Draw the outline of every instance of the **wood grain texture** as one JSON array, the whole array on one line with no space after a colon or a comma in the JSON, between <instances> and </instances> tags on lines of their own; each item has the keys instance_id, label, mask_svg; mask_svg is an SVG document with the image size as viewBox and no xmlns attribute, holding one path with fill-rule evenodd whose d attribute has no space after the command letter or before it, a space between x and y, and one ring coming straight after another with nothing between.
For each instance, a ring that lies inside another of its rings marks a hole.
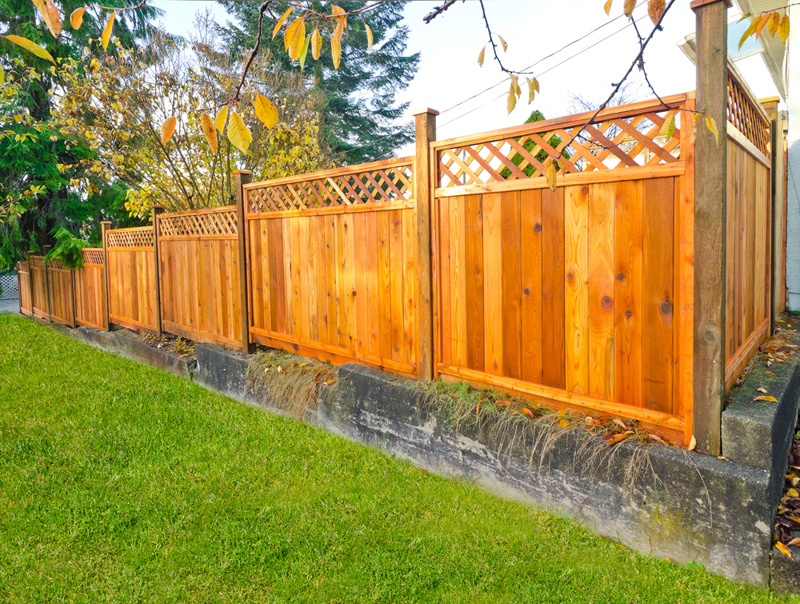
<instances>
[{"instance_id":1,"label":"wood grain texture","mask_svg":"<svg viewBox=\"0 0 800 604\"><path fill-rule=\"evenodd\" d=\"M589 187L567 187L565 191L565 273L566 278L565 315L566 320L565 339L566 390L580 394L589 394L589 230L589 209L588 205Z\"/></svg>"}]
</instances>

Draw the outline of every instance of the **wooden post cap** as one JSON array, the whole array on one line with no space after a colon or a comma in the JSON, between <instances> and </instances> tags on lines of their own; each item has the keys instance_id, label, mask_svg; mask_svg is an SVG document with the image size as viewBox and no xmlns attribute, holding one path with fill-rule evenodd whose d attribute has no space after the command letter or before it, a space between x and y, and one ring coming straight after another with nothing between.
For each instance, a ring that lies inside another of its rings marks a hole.
<instances>
[{"instance_id":1,"label":"wooden post cap","mask_svg":"<svg viewBox=\"0 0 800 604\"><path fill-rule=\"evenodd\" d=\"M235 170L231 173L236 174L245 174L252 175L252 171L248 170Z\"/></svg>"},{"instance_id":2,"label":"wooden post cap","mask_svg":"<svg viewBox=\"0 0 800 604\"><path fill-rule=\"evenodd\" d=\"M101 221L101 225L111 225L112 223L111 221L107 220L103 221Z\"/></svg>"},{"instance_id":3,"label":"wooden post cap","mask_svg":"<svg viewBox=\"0 0 800 604\"><path fill-rule=\"evenodd\" d=\"M713 4L724 1L729 9L732 5L732 0L692 0L690 4L690 8L694 11L705 6Z\"/></svg>"},{"instance_id":4,"label":"wooden post cap","mask_svg":"<svg viewBox=\"0 0 800 604\"><path fill-rule=\"evenodd\" d=\"M420 107L412 110L411 115L414 116L425 114L428 114L436 116L440 114L438 111L434 109L426 107Z\"/></svg>"}]
</instances>

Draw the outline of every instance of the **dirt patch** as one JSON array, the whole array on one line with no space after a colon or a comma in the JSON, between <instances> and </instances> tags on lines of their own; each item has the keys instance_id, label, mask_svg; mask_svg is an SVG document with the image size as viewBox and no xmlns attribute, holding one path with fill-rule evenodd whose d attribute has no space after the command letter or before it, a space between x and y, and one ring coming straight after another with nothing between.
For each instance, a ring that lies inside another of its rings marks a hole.
<instances>
[{"instance_id":1,"label":"dirt patch","mask_svg":"<svg viewBox=\"0 0 800 604\"><path fill-rule=\"evenodd\" d=\"M170 334L165 333L161 335L145 334L136 334L139 339L155 349L173 353L190 362L196 361L195 348L195 342Z\"/></svg>"}]
</instances>

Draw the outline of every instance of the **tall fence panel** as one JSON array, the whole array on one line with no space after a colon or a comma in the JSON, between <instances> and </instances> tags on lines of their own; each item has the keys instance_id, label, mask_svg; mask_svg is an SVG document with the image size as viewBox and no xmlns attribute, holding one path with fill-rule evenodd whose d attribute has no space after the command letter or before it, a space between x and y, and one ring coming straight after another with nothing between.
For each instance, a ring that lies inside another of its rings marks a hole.
<instances>
[{"instance_id":1,"label":"tall fence panel","mask_svg":"<svg viewBox=\"0 0 800 604\"><path fill-rule=\"evenodd\" d=\"M32 312L34 317L49 320L49 307L47 289L47 278L44 257L40 256L29 256L30 276L32 283Z\"/></svg>"},{"instance_id":2,"label":"tall fence panel","mask_svg":"<svg viewBox=\"0 0 800 604\"><path fill-rule=\"evenodd\" d=\"M75 320L78 325L94 327L100 329L107 329L106 291L105 284L105 264L103 248L85 248L83 252L83 266L79 269L74 271L75 289Z\"/></svg>"},{"instance_id":3,"label":"tall fence panel","mask_svg":"<svg viewBox=\"0 0 800 604\"><path fill-rule=\"evenodd\" d=\"M60 261L56 260L47 263L47 272L50 312L50 321L75 327L75 314L73 280L73 272L69 269L65 268Z\"/></svg>"},{"instance_id":4,"label":"tall fence panel","mask_svg":"<svg viewBox=\"0 0 800 604\"><path fill-rule=\"evenodd\" d=\"M161 285L161 307L163 328L167 331L197 341L212 342L235 347L241 343L241 286L239 273L238 228L235 206L214 209L165 214L158 217L159 266Z\"/></svg>"},{"instance_id":5,"label":"tall fence panel","mask_svg":"<svg viewBox=\"0 0 800 604\"><path fill-rule=\"evenodd\" d=\"M681 110L692 100L681 94L667 99L669 110L656 101L609 109L584 128L590 114L530 124L501 131L433 143L437 169L434 212L434 270L436 367L438 374L508 389L545 402L634 417L682 437L691 403L691 357L686 358L686 338L691 352L691 299L682 288L682 282L691 281L691 234L686 224L693 219L686 159L682 150L693 124ZM555 191L546 186L544 162L552 154L559 155L560 171ZM674 116L678 124L675 136L668 140L661 132L665 120Z\"/></svg>"},{"instance_id":6,"label":"tall fence panel","mask_svg":"<svg viewBox=\"0 0 800 604\"><path fill-rule=\"evenodd\" d=\"M416 290L416 215L411 157L246 185L249 314L251 341L295 351L336 363L355 361L408 376L417 375L418 343L418 296Z\"/></svg>"},{"instance_id":7,"label":"tall fence panel","mask_svg":"<svg viewBox=\"0 0 800 604\"><path fill-rule=\"evenodd\" d=\"M31 299L31 292L30 269L28 261L22 261L17 263L18 279L18 290L20 302L20 312L25 315L29 316L32 314Z\"/></svg>"},{"instance_id":8,"label":"tall fence panel","mask_svg":"<svg viewBox=\"0 0 800 604\"><path fill-rule=\"evenodd\" d=\"M735 380L769 335L771 307L771 260L772 238L770 123L762 108L749 91L731 71L728 84L727 198L726 247L726 388L730 388Z\"/></svg>"},{"instance_id":9,"label":"tall fence panel","mask_svg":"<svg viewBox=\"0 0 800 604\"><path fill-rule=\"evenodd\" d=\"M154 332L158 329L155 256L154 251L155 240L153 226L128 229L110 230L106 232L106 259L107 265L109 318L110 322L139 331Z\"/></svg>"}]
</instances>

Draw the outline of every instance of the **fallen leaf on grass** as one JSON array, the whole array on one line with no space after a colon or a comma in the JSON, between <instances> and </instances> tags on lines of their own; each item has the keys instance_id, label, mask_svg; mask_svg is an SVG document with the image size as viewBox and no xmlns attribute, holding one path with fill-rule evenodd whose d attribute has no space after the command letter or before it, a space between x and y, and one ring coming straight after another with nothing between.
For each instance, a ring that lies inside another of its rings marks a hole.
<instances>
[{"instance_id":1,"label":"fallen leaf on grass","mask_svg":"<svg viewBox=\"0 0 800 604\"><path fill-rule=\"evenodd\" d=\"M753 402L760 401L778 402L776 398L772 396L758 396L753 399Z\"/></svg>"},{"instance_id":2,"label":"fallen leaf on grass","mask_svg":"<svg viewBox=\"0 0 800 604\"><path fill-rule=\"evenodd\" d=\"M558 422L558 426L562 428L564 428L569 427L570 423L569 420L563 419Z\"/></svg>"},{"instance_id":3,"label":"fallen leaf on grass","mask_svg":"<svg viewBox=\"0 0 800 604\"><path fill-rule=\"evenodd\" d=\"M278 365L277 370L280 373L278 374L285 375L286 373L286 372L280 365L279 367Z\"/></svg>"},{"instance_id":4,"label":"fallen leaf on grass","mask_svg":"<svg viewBox=\"0 0 800 604\"><path fill-rule=\"evenodd\" d=\"M666 444L666 443L662 438L655 434L650 433L648 436L651 439L662 444Z\"/></svg>"},{"instance_id":5,"label":"fallen leaf on grass","mask_svg":"<svg viewBox=\"0 0 800 604\"><path fill-rule=\"evenodd\" d=\"M790 546L800 546L800 538L795 538L791 540L790 540L787 545Z\"/></svg>"},{"instance_id":6,"label":"fallen leaf on grass","mask_svg":"<svg viewBox=\"0 0 800 604\"><path fill-rule=\"evenodd\" d=\"M787 496L791 497L796 498L800 497L800 494L796 489L792 488L787 491Z\"/></svg>"},{"instance_id":7,"label":"fallen leaf on grass","mask_svg":"<svg viewBox=\"0 0 800 604\"><path fill-rule=\"evenodd\" d=\"M527 407L522 409L522 412L528 417L532 420L534 419L534 415L533 411L529 408L528 409Z\"/></svg>"},{"instance_id":8,"label":"fallen leaf on grass","mask_svg":"<svg viewBox=\"0 0 800 604\"><path fill-rule=\"evenodd\" d=\"M506 400L501 400L503 401L496 401L495 406L499 408L508 406L511 404L510 401Z\"/></svg>"},{"instance_id":9,"label":"fallen leaf on grass","mask_svg":"<svg viewBox=\"0 0 800 604\"><path fill-rule=\"evenodd\" d=\"M775 374L773 372L769 371L767 371L766 374L770 375L775 376Z\"/></svg>"},{"instance_id":10,"label":"fallen leaf on grass","mask_svg":"<svg viewBox=\"0 0 800 604\"><path fill-rule=\"evenodd\" d=\"M330 385L336 382L336 380L335 378L331 378L326 381L327 386L328 385Z\"/></svg>"},{"instance_id":11,"label":"fallen leaf on grass","mask_svg":"<svg viewBox=\"0 0 800 604\"><path fill-rule=\"evenodd\" d=\"M586 416L588 417L585 418L585 422L590 425L598 427L603 427L603 423L600 421L594 418Z\"/></svg>"},{"instance_id":12,"label":"fallen leaf on grass","mask_svg":"<svg viewBox=\"0 0 800 604\"><path fill-rule=\"evenodd\" d=\"M624 430L626 430L628 427L625 423L620 420L616 418L612 421Z\"/></svg>"},{"instance_id":13,"label":"fallen leaf on grass","mask_svg":"<svg viewBox=\"0 0 800 604\"><path fill-rule=\"evenodd\" d=\"M697 443L697 441L694 435L692 435L688 448L688 451L692 451L696 449Z\"/></svg>"},{"instance_id":14,"label":"fallen leaf on grass","mask_svg":"<svg viewBox=\"0 0 800 604\"><path fill-rule=\"evenodd\" d=\"M634 434L634 432L629 430L623 433L614 435L610 438L609 438L607 442L607 447L618 443L624 440L630 436Z\"/></svg>"},{"instance_id":15,"label":"fallen leaf on grass","mask_svg":"<svg viewBox=\"0 0 800 604\"><path fill-rule=\"evenodd\" d=\"M480 402L477 405L476 412L476 416L478 416L480 414L482 401L478 401Z\"/></svg>"},{"instance_id":16,"label":"fallen leaf on grass","mask_svg":"<svg viewBox=\"0 0 800 604\"><path fill-rule=\"evenodd\" d=\"M767 394L767 390L765 388L761 387L760 387L756 389L758 393L759 392L760 392L764 394Z\"/></svg>"}]
</instances>

